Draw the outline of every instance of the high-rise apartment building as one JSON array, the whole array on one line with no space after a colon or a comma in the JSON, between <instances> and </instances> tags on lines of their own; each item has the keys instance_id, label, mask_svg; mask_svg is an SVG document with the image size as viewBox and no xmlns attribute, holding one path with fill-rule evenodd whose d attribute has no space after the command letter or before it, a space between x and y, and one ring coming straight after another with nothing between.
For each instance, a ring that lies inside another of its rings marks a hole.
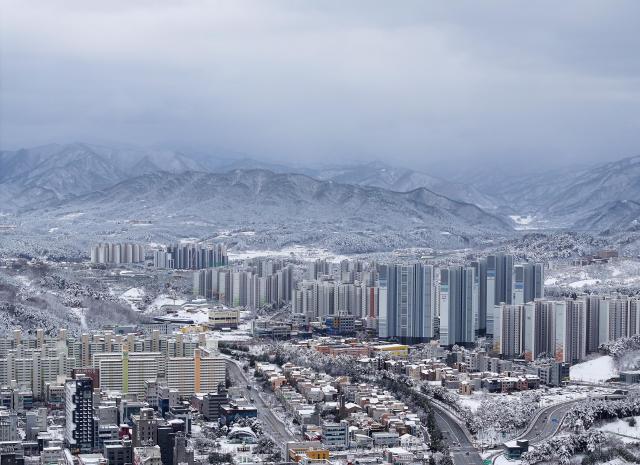
<instances>
[{"instance_id":1,"label":"high-rise apartment building","mask_svg":"<svg viewBox=\"0 0 640 465\"><path fill-rule=\"evenodd\" d=\"M514 266L513 291L513 303L518 304L524 304L544 297L544 269L542 264L536 263L527 263Z\"/></svg>"},{"instance_id":2,"label":"high-rise apartment building","mask_svg":"<svg viewBox=\"0 0 640 465\"><path fill-rule=\"evenodd\" d=\"M586 303L584 299L565 299L567 300L554 302L555 356L556 361L561 362L575 363L585 358L586 354Z\"/></svg>"},{"instance_id":3,"label":"high-rise apartment building","mask_svg":"<svg viewBox=\"0 0 640 465\"><path fill-rule=\"evenodd\" d=\"M177 389L183 395L191 395L195 393L202 393L215 391L220 383L224 383L226 378L226 369L225 360L221 357L212 355L204 349L196 349L192 357L169 357L167 363L167 383L170 388Z\"/></svg>"},{"instance_id":4,"label":"high-rise apartment building","mask_svg":"<svg viewBox=\"0 0 640 465\"><path fill-rule=\"evenodd\" d=\"M387 331L379 336L381 337L397 338L402 341L413 342L427 341L435 336L433 327L435 310L434 279L434 268L430 265L417 263L412 265L387 265L385 281L386 297L385 314L379 313L379 327Z\"/></svg>"},{"instance_id":5,"label":"high-rise apartment building","mask_svg":"<svg viewBox=\"0 0 640 465\"><path fill-rule=\"evenodd\" d=\"M17 441L20 439L18 427L18 417L16 412L5 407L0 407L0 441Z\"/></svg>"},{"instance_id":6,"label":"high-rise apartment building","mask_svg":"<svg viewBox=\"0 0 640 465\"><path fill-rule=\"evenodd\" d=\"M94 423L93 400L93 387L91 378L79 376L77 379L66 381L65 388L65 432L64 437L65 445L73 451L86 452L91 452L94 445Z\"/></svg>"},{"instance_id":7,"label":"high-rise apartment building","mask_svg":"<svg viewBox=\"0 0 640 465\"><path fill-rule=\"evenodd\" d=\"M521 356L524 350L525 318L525 307L522 305L513 305L503 304L495 306L494 321L495 329L493 337L496 351L505 358L515 358Z\"/></svg>"},{"instance_id":8,"label":"high-rise apartment building","mask_svg":"<svg viewBox=\"0 0 640 465\"><path fill-rule=\"evenodd\" d=\"M525 304L524 335L524 358L529 361L535 360L541 356L551 357L555 353L554 304L552 301L538 300Z\"/></svg>"},{"instance_id":9,"label":"high-rise apartment building","mask_svg":"<svg viewBox=\"0 0 640 465\"><path fill-rule=\"evenodd\" d=\"M593 331L589 331L594 324L592 320L597 308L597 316L598 320L595 325L598 329L596 350L599 345L605 343L624 337L640 334L640 318L638 300L629 298L625 296L615 296L611 297L601 297L596 299L596 297L588 297L589 318L588 321L588 342L590 347L594 346L592 339L594 338Z\"/></svg>"},{"instance_id":10,"label":"high-rise apartment building","mask_svg":"<svg viewBox=\"0 0 640 465\"><path fill-rule=\"evenodd\" d=\"M545 297L544 290L544 283L545 279L544 274L544 264L540 263L528 263L523 265L524 269L524 303L531 302L537 299L541 299Z\"/></svg>"},{"instance_id":11,"label":"high-rise apartment building","mask_svg":"<svg viewBox=\"0 0 640 465\"><path fill-rule=\"evenodd\" d=\"M479 287L475 275L476 269L472 267L454 266L440 269L440 344L444 346L459 344L469 344L475 341L477 332L479 300Z\"/></svg>"},{"instance_id":12,"label":"high-rise apartment building","mask_svg":"<svg viewBox=\"0 0 640 465\"><path fill-rule=\"evenodd\" d=\"M512 255L504 254L495 254L495 304L497 305L502 303L511 304L513 303L513 263L514 259Z\"/></svg>"},{"instance_id":13,"label":"high-rise apartment building","mask_svg":"<svg viewBox=\"0 0 640 465\"><path fill-rule=\"evenodd\" d=\"M145 391L145 380L157 378L163 358L161 352L134 352L122 351L120 352L112 352L96 353L93 357L93 367L99 369L100 381L100 388L106 391L114 391L139 395L143 395Z\"/></svg>"}]
</instances>

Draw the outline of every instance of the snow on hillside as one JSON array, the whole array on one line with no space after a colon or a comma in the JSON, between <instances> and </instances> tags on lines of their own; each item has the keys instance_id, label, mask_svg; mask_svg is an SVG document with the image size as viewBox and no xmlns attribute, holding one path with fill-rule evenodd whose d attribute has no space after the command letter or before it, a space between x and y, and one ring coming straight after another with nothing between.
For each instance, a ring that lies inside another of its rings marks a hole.
<instances>
[{"instance_id":1,"label":"snow on hillside","mask_svg":"<svg viewBox=\"0 0 640 465\"><path fill-rule=\"evenodd\" d=\"M637 426L631 426L629 424L629 418L621 419L616 419L613 421L604 423L596 427L598 430L615 435L624 443L637 442L640 438L640 426L637 425L640 424L640 417L633 417Z\"/></svg>"},{"instance_id":2,"label":"snow on hillside","mask_svg":"<svg viewBox=\"0 0 640 465\"><path fill-rule=\"evenodd\" d=\"M596 285L600 283L600 280L596 279L583 279L585 280L580 280L569 283L568 287L575 288L581 288L587 286L592 286Z\"/></svg>"},{"instance_id":3,"label":"snow on hillside","mask_svg":"<svg viewBox=\"0 0 640 465\"><path fill-rule=\"evenodd\" d=\"M152 301L148 308L149 312L155 311L160 309L166 305L172 305L179 306L185 304L186 300L175 298L165 294L161 294Z\"/></svg>"},{"instance_id":4,"label":"snow on hillside","mask_svg":"<svg viewBox=\"0 0 640 465\"><path fill-rule=\"evenodd\" d=\"M139 311L136 305L141 302L145 295L144 290L139 288L131 288L121 294L120 298L128 303L131 307L133 311Z\"/></svg>"},{"instance_id":5,"label":"snow on hillside","mask_svg":"<svg viewBox=\"0 0 640 465\"><path fill-rule=\"evenodd\" d=\"M591 289L600 288L640 287L640 264L637 260L620 258L614 260L609 263L595 264L586 266L578 266L566 265L555 268L546 271L545 284L547 286L569 287L574 289L591 288Z\"/></svg>"},{"instance_id":6,"label":"snow on hillside","mask_svg":"<svg viewBox=\"0 0 640 465\"><path fill-rule=\"evenodd\" d=\"M331 262L339 262L349 257L346 255L335 254L325 249L314 248L298 245L290 247L287 247L280 250L229 250L228 254L230 260L246 260L261 257L279 257L294 258L302 260L306 260L325 259Z\"/></svg>"},{"instance_id":7,"label":"snow on hillside","mask_svg":"<svg viewBox=\"0 0 640 465\"><path fill-rule=\"evenodd\" d=\"M612 356L602 356L597 358L581 363L575 365L570 368L570 379L573 381L578 381L598 383L606 381L608 379L618 376L618 372L615 368Z\"/></svg>"}]
</instances>

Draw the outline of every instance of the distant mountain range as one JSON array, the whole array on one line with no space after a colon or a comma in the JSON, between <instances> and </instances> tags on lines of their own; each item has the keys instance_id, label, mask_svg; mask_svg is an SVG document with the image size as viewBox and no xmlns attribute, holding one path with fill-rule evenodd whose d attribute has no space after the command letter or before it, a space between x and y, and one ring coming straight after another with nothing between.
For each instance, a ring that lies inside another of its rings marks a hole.
<instances>
[{"instance_id":1,"label":"distant mountain range","mask_svg":"<svg viewBox=\"0 0 640 465\"><path fill-rule=\"evenodd\" d=\"M171 150L130 147L112 147L75 143L0 152L0 214L11 214L33 225L56 218L82 215L86 222L108 219L121 222L143 217L160 224L168 218L180 218L227 227L252 225L266 228L270 225L295 225L305 231L390 231L399 236L426 238L438 235L438 243L449 235L465 241L477 236L513 234L513 227L541 228L558 227L591 232L638 231L640 218L640 156L575 171L565 170L542 174L495 178L480 176L472 182L451 182L420 171L395 167L378 162L332 166L298 167L256 161L246 157L210 157ZM527 222L514 223L509 217L529 217Z\"/></svg>"},{"instance_id":2,"label":"distant mountain range","mask_svg":"<svg viewBox=\"0 0 640 465\"><path fill-rule=\"evenodd\" d=\"M212 219L222 225L251 224L263 227L270 224L303 224L332 229L366 229L391 228L395 230L418 227L436 231L474 233L508 232L511 228L507 221L487 213L475 205L452 200L423 188L415 189L409 192L395 192L379 188L317 180L301 174L280 173L264 170L236 170L225 173L213 173L188 171L181 173L155 172L128 179L106 189L90 193L58 204L54 210L59 214L86 211L88 206L108 217L122 217L124 211L134 211L143 218L164 218L167 214Z\"/></svg>"},{"instance_id":3,"label":"distant mountain range","mask_svg":"<svg viewBox=\"0 0 640 465\"><path fill-rule=\"evenodd\" d=\"M435 176L405 168L394 167L380 162L371 162L371 163L313 169L307 169L305 173L318 179L368 186L374 186L398 192L407 192L419 188L426 188L455 200L472 203L484 209L494 209L496 205L494 200L480 192L472 185L454 182L450 182Z\"/></svg>"}]
</instances>

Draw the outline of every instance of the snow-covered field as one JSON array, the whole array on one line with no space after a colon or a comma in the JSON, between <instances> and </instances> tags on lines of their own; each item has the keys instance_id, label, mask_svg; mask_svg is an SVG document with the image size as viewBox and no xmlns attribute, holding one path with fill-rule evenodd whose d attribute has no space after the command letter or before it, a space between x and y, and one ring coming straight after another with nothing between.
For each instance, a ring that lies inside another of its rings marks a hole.
<instances>
[{"instance_id":1,"label":"snow-covered field","mask_svg":"<svg viewBox=\"0 0 640 465\"><path fill-rule=\"evenodd\" d=\"M593 286L599 284L600 284L600 280L596 279L585 279L583 280L575 281L568 284L569 287L574 288L582 288L586 286Z\"/></svg>"},{"instance_id":2,"label":"snow-covered field","mask_svg":"<svg viewBox=\"0 0 640 465\"><path fill-rule=\"evenodd\" d=\"M603 382L610 378L618 376L618 372L614 366L613 360L611 356L602 356L591 360L574 365L570 369L570 379L573 381L580 381L596 383Z\"/></svg>"},{"instance_id":3,"label":"snow-covered field","mask_svg":"<svg viewBox=\"0 0 640 465\"><path fill-rule=\"evenodd\" d=\"M596 429L613 434L619 438L623 442L636 442L640 441L640 416L635 417L636 426L630 426L628 422L630 418L621 419L617 419L613 421L602 424L596 427Z\"/></svg>"},{"instance_id":4,"label":"snow-covered field","mask_svg":"<svg viewBox=\"0 0 640 465\"><path fill-rule=\"evenodd\" d=\"M171 315L177 318L182 319L190 319L196 324L203 324L208 322L209 314L209 309L207 306L206 308L190 309L180 309L175 313Z\"/></svg>"},{"instance_id":5,"label":"snow-covered field","mask_svg":"<svg viewBox=\"0 0 640 465\"><path fill-rule=\"evenodd\" d=\"M162 306L167 305L183 305L186 301L182 299L174 299L168 295L162 294L152 301L148 308L148 311L153 312L151 311L159 310Z\"/></svg>"},{"instance_id":6,"label":"snow-covered field","mask_svg":"<svg viewBox=\"0 0 640 465\"><path fill-rule=\"evenodd\" d=\"M136 304L140 302L143 298L145 294L143 289L139 288L131 288L121 294L120 298L126 301L131 307L133 311L138 311Z\"/></svg>"}]
</instances>

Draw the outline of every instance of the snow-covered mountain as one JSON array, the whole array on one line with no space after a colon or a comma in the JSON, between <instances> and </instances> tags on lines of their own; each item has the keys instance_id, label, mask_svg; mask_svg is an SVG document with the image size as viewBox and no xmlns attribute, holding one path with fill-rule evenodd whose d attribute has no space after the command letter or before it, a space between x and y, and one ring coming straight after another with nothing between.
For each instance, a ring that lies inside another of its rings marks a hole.
<instances>
[{"instance_id":1,"label":"snow-covered mountain","mask_svg":"<svg viewBox=\"0 0 640 465\"><path fill-rule=\"evenodd\" d=\"M519 229L563 228L594 232L617 232L637 229L640 198L640 156L592 167L519 175L500 175L500 171L466 174L468 181L450 181L419 171L378 162L313 167L295 166L253 160L245 155L216 157L175 150L73 143L64 145L54 144L28 149L0 152L0 212L20 215L26 211L56 216L67 215L73 211L92 212L92 202L100 207L104 218L127 219L117 212L136 210L157 219L164 215L183 215L207 222L213 219L230 227L234 224L313 224L317 227L332 227L339 231L387 229L398 233L405 228L420 228L425 233L451 234L466 238L476 235L509 231L514 223L509 217L520 219ZM35 225L37 217L29 218Z\"/></svg>"},{"instance_id":2,"label":"snow-covered mountain","mask_svg":"<svg viewBox=\"0 0 640 465\"><path fill-rule=\"evenodd\" d=\"M508 214L533 217L544 224L573 229L594 231L615 230L623 230L634 220L635 206L640 200L640 157L634 157L580 169L566 169L514 177L506 176L500 181L479 177L485 180L477 185L478 189L493 197L498 204L498 211Z\"/></svg>"},{"instance_id":3,"label":"snow-covered mountain","mask_svg":"<svg viewBox=\"0 0 640 465\"><path fill-rule=\"evenodd\" d=\"M573 229L581 231L598 231L613 234L628 231L640 231L640 203L630 200L620 200L606 203L597 207L586 213L584 217L573 224Z\"/></svg>"},{"instance_id":4,"label":"snow-covered mountain","mask_svg":"<svg viewBox=\"0 0 640 465\"><path fill-rule=\"evenodd\" d=\"M452 199L475 204L482 208L491 210L495 208L495 200L476 189L473 185L453 182L412 169L395 167L376 161L372 163L348 165L339 165L322 168L304 170L304 172L318 179L361 185L374 186L398 192L406 192L421 188L425 188L446 196Z\"/></svg>"},{"instance_id":5,"label":"snow-covered mountain","mask_svg":"<svg viewBox=\"0 0 640 465\"><path fill-rule=\"evenodd\" d=\"M14 210L25 207L30 208L38 206L53 205L61 201L110 187L133 176L162 170L176 173L205 169L201 164L185 155L175 151L142 149L131 147L110 147L80 143L73 143L64 145L52 144L35 148L0 152L0 199L4 201L5 207Z\"/></svg>"},{"instance_id":6,"label":"snow-covered mountain","mask_svg":"<svg viewBox=\"0 0 640 465\"><path fill-rule=\"evenodd\" d=\"M128 179L111 187L60 203L50 212L60 215L81 211L88 215L91 210L110 218L131 218L132 210L139 218L160 219L172 215L214 220L220 225L251 224L265 226L274 224L311 225L338 230L347 228L399 230L418 227L432 231L466 235L510 232L511 228L508 222L486 212L474 205L453 200L423 188L416 189L409 192L395 192L380 188L317 180L301 174L277 173L265 170L236 170L226 173L185 172L181 173L156 172Z\"/></svg>"},{"instance_id":7,"label":"snow-covered mountain","mask_svg":"<svg viewBox=\"0 0 640 465\"><path fill-rule=\"evenodd\" d=\"M177 151L77 144L55 145L0 154L0 212L5 223L16 226L4 238L23 245L27 240L35 251L47 249L53 233L59 241L84 248L86 242L116 237L137 240L163 242L182 237L204 237L224 230L249 230L255 233L243 239L245 247L278 247L287 244L308 244L345 252L387 250L400 247L429 246L444 248L466 247L477 239L506 237L514 233L510 221L489 213L473 204L453 199L424 187L422 182L410 173L377 178L387 168L379 167L371 171L369 179L362 177L355 183L321 180L302 174L291 173L286 165L261 164L276 170L235 168L256 166L256 162L247 158L233 160L213 158L204 164L202 157L193 157Z\"/></svg>"},{"instance_id":8,"label":"snow-covered mountain","mask_svg":"<svg viewBox=\"0 0 640 465\"><path fill-rule=\"evenodd\" d=\"M32 205L45 205L108 187L127 178L126 172L90 147L83 144L71 144L66 146L50 145L31 150L20 150L16 152L0 152L0 180L4 190L9 196L9 205L16 207Z\"/></svg>"}]
</instances>

